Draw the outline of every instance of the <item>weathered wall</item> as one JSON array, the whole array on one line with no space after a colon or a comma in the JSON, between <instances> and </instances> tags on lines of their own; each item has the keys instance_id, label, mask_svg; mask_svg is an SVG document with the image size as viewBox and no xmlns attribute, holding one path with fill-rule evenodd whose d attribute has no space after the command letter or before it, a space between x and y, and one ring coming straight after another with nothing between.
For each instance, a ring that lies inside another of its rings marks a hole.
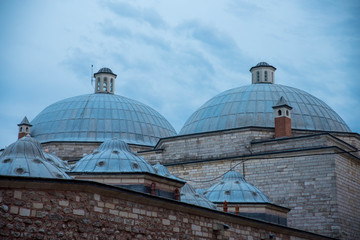
<instances>
[{"instance_id":1,"label":"weathered wall","mask_svg":"<svg viewBox=\"0 0 360 240\"><path fill-rule=\"evenodd\" d=\"M82 158L84 154L88 155L89 154L99 147L101 143L97 143L93 142L92 143L80 142L54 142L50 143L46 143L42 144L42 146L44 150L48 150L49 153L53 153L57 156L63 160L72 162L71 161L75 160L76 161ZM140 146L138 145L133 145L129 145L133 152L148 150L153 147Z\"/></svg>"},{"instance_id":2,"label":"weathered wall","mask_svg":"<svg viewBox=\"0 0 360 240\"><path fill-rule=\"evenodd\" d=\"M325 237L297 230L220 212L161 198L95 183L70 180L51 180L32 179L28 180L14 177L10 179L0 178L0 237L7 239L133 239L232 239L269 239L270 234L277 239L297 240L304 239L329 239ZM218 225L227 224L231 229L224 231L216 231Z\"/></svg>"},{"instance_id":3,"label":"weathered wall","mask_svg":"<svg viewBox=\"0 0 360 240\"><path fill-rule=\"evenodd\" d=\"M357 237L347 238L342 234L346 231L349 236L358 236L360 219L360 211L358 207L350 207L356 200L349 199L360 199L353 191L360 188L360 173L359 160L346 154L339 155L340 148L347 152L353 148L331 136L326 134L295 138L253 142L248 149L253 153L243 155L247 157L236 157L229 159L217 159L197 161L197 159L184 161L180 163L171 163L170 159L164 162L173 174L185 179L197 188L207 188L220 180L220 176L233 167L241 173L245 174L247 180L261 190L276 204L291 208L288 217L289 226L319 233L334 237L346 239L358 239ZM353 171L353 176L349 178L348 174L340 173L336 167L335 158L349 163L346 172ZM340 179L336 174L340 174L344 178ZM166 148L162 155L167 153ZM350 183L357 185L351 187ZM344 219L344 223L339 222ZM343 210L337 209L341 207Z\"/></svg>"},{"instance_id":4,"label":"weathered wall","mask_svg":"<svg viewBox=\"0 0 360 240\"><path fill-rule=\"evenodd\" d=\"M293 209L288 214L288 226L293 227L334 237L340 236L335 226L339 226L336 196L335 167L334 158L325 156L318 156L314 157L283 158L263 159L253 159L245 161L245 175L247 181L260 189L275 204ZM168 166L168 168L173 174L186 179L196 179L190 182L194 187L207 188L213 184L220 181L220 178L214 179L223 174L238 163L241 163L234 169L242 173L243 169L241 161L222 160L206 163L206 162L181 165L176 165ZM195 182L204 180L207 182ZM215 179L211 181L205 180Z\"/></svg>"},{"instance_id":5,"label":"weathered wall","mask_svg":"<svg viewBox=\"0 0 360 240\"><path fill-rule=\"evenodd\" d=\"M336 182L337 200L339 215L339 231L343 239L360 239L360 162L351 160L337 155L335 159L336 163Z\"/></svg>"},{"instance_id":6,"label":"weathered wall","mask_svg":"<svg viewBox=\"0 0 360 240\"><path fill-rule=\"evenodd\" d=\"M161 140L156 147L156 149L164 149L164 151L139 152L141 153L138 153L151 163L162 162L163 164L167 163L182 162L205 159L230 157L242 153L250 153L248 149L250 146L250 141L257 139L266 139L273 138L273 130L263 129L240 129L238 130L231 130L219 132L215 132L206 134L199 134L183 136Z\"/></svg>"}]
</instances>

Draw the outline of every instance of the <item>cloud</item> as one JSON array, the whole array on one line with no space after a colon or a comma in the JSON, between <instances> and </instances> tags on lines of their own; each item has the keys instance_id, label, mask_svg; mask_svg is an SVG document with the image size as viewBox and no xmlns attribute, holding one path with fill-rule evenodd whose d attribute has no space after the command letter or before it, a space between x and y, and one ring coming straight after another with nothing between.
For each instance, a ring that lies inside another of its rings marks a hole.
<instances>
[{"instance_id":1,"label":"cloud","mask_svg":"<svg viewBox=\"0 0 360 240\"><path fill-rule=\"evenodd\" d=\"M72 48L68 49L68 53L66 59L63 60L60 64L62 65L73 73L79 80L84 79L90 79L91 72L91 68L89 67L94 64L93 60L97 58L96 57L95 55L88 52L83 51L82 49L77 47L78 48Z\"/></svg>"},{"instance_id":2,"label":"cloud","mask_svg":"<svg viewBox=\"0 0 360 240\"><path fill-rule=\"evenodd\" d=\"M181 34L185 34L188 38L198 41L200 43L200 47L204 48L205 51L210 53L226 68L233 71L238 71L241 64L244 63L244 57L236 43L229 35L224 32L222 32L213 27L207 26L197 21L192 20L183 23L177 27L177 31Z\"/></svg>"},{"instance_id":3,"label":"cloud","mask_svg":"<svg viewBox=\"0 0 360 240\"><path fill-rule=\"evenodd\" d=\"M152 9L148 8L140 7L137 8L129 4L122 2L109 2L105 4L106 7L118 16L128 18L132 20L136 21L140 23L146 23L153 27L154 28L165 28L167 25L162 18L157 12Z\"/></svg>"}]
</instances>

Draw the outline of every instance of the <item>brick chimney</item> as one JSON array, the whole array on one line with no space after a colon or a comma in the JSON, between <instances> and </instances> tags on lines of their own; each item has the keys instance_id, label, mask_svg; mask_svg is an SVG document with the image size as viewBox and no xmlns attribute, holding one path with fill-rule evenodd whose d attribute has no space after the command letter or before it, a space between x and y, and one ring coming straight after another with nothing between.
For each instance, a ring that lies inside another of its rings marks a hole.
<instances>
[{"instance_id":1,"label":"brick chimney","mask_svg":"<svg viewBox=\"0 0 360 240\"><path fill-rule=\"evenodd\" d=\"M18 138L19 139L31 133L31 129L32 125L29 122L26 116L25 116L21 123L18 124L19 127Z\"/></svg>"},{"instance_id":2,"label":"brick chimney","mask_svg":"<svg viewBox=\"0 0 360 240\"><path fill-rule=\"evenodd\" d=\"M292 108L291 106L287 104L287 102L283 96L281 96L281 97L275 106L271 107L274 109L275 121L275 138L288 137L292 136L291 129L291 112Z\"/></svg>"}]
</instances>

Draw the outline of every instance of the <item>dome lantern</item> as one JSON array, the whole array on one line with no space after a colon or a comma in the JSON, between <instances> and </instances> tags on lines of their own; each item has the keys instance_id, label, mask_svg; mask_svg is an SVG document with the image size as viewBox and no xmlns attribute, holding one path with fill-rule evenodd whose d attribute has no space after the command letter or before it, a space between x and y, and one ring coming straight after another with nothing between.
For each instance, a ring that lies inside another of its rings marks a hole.
<instances>
[{"instance_id":1,"label":"dome lantern","mask_svg":"<svg viewBox=\"0 0 360 240\"><path fill-rule=\"evenodd\" d=\"M98 72L94 74L95 82L95 93L107 93L114 94L115 80L115 79L117 76L117 75L113 73L111 69L107 68L103 67L105 68L101 68Z\"/></svg>"},{"instance_id":2,"label":"dome lantern","mask_svg":"<svg viewBox=\"0 0 360 240\"><path fill-rule=\"evenodd\" d=\"M272 66L265 62L260 62L255 66L250 69L250 71L252 74L252 84L267 83L274 84L274 73L276 70L276 68Z\"/></svg>"}]
</instances>

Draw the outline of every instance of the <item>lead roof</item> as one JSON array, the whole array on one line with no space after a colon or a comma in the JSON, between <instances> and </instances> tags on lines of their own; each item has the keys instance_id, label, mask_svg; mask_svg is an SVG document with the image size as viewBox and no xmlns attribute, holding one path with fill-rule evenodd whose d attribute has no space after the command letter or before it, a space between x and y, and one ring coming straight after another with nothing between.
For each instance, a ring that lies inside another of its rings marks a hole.
<instances>
[{"instance_id":1,"label":"lead roof","mask_svg":"<svg viewBox=\"0 0 360 240\"><path fill-rule=\"evenodd\" d=\"M123 173L142 172L155 173L155 171L151 165L147 161L131 152L129 148L126 143L119 139L113 139L111 140L107 140L99 146L99 148L92 153L84 157L78 161L72 171L78 173Z\"/></svg>"},{"instance_id":2,"label":"lead roof","mask_svg":"<svg viewBox=\"0 0 360 240\"><path fill-rule=\"evenodd\" d=\"M292 108L292 129L346 132L352 132L346 124L337 113L321 100L306 92L295 88L277 84L252 84L250 85L236 88L225 91L212 98L204 104L189 117L180 131L179 135L205 132L253 126L256 127L274 127L274 112L272 107L276 104L281 96L285 97L288 103Z\"/></svg>"},{"instance_id":3,"label":"lead roof","mask_svg":"<svg viewBox=\"0 0 360 240\"><path fill-rule=\"evenodd\" d=\"M14 143L8 146L3 152L0 157L0 175L30 177L58 178L71 179L63 170L48 162L39 142L34 139L28 135L18 140Z\"/></svg>"},{"instance_id":4,"label":"lead roof","mask_svg":"<svg viewBox=\"0 0 360 240\"><path fill-rule=\"evenodd\" d=\"M159 113L150 107L137 101L121 96L113 94L99 93L90 94L73 97L59 101L47 107L39 114L35 118L32 122L32 135L42 143L49 142L63 141L76 142L102 142L108 139L117 138L124 140L126 143L150 146L154 146L160 138L162 138L176 135L176 132L169 122Z\"/></svg>"},{"instance_id":5,"label":"lead roof","mask_svg":"<svg viewBox=\"0 0 360 240\"><path fill-rule=\"evenodd\" d=\"M263 202L270 203L269 199L256 187L246 182L246 181L240 173L236 171L230 171L225 174L220 182L215 184L209 188L207 190L204 194L211 202L216 203L223 203L226 199L227 203L249 203L260 202L265 203Z\"/></svg>"}]
</instances>

